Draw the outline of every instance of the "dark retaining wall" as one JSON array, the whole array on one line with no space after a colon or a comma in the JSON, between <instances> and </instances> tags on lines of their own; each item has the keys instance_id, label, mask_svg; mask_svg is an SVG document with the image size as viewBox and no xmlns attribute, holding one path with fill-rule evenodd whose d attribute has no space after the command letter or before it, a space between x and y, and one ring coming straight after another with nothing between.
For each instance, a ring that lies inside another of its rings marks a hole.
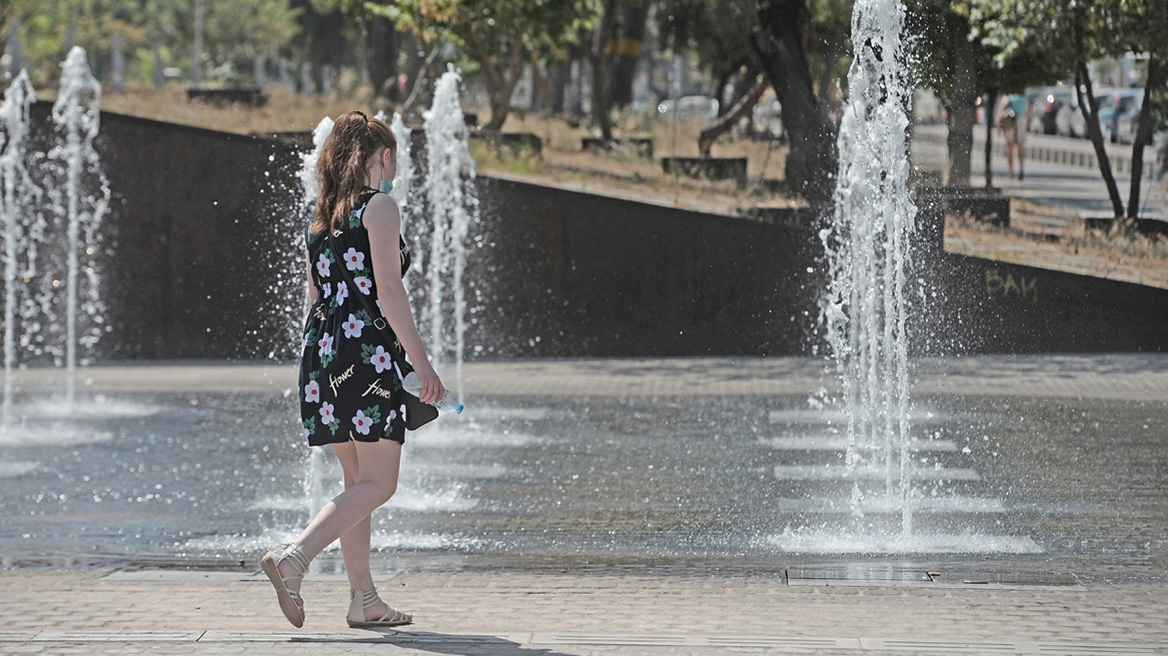
<instances>
[{"instance_id":1,"label":"dark retaining wall","mask_svg":"<svg viewBox=\"0 0 1168 656\"><path fill-rule=\"evenodd\" d=\"M482 246L472 250L467 275L483 296L466 343L483 346L480 358L811 353L819 292L824 285L817 225L802 216L765 222L710 215L480 175L477 185L483 207ZM298 150L293 144L105 113L99 145L115 200L104 230L103 289L113 330L98 345L99 360L275 357L289 361L299 344L304 264L286 254L300 249L305 218L296 209ZM1035 352L1168 350L1168 291L949 254L936 249L940 212L923 211L914 296L915 352ZM48 105L37 103L35 141L44 147Z\"/></svg>"}]
</instances>

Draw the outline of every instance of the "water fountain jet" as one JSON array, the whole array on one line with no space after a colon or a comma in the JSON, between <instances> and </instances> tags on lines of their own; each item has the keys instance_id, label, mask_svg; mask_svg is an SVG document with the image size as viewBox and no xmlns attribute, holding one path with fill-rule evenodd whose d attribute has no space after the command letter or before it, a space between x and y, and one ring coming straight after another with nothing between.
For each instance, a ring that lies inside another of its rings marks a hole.
<instances>
[{"instance_id":1,"label":"water fountain jet","mask_svg":"<svg viewBox=\"0 0 1168 656\"><path fill-rule=\"evenodd\" d=\"M22 244L31 263L35 263L35 245L29 246L29 237L22 228L20 218L41 194L41 189L32 182L25 164L27 139L30 125L29 110L36 97L26 71L22 70L5 93L0 112L0 207L4 230L5 295L4 318L4 394L2 420L6 428L10 423L15 384L13 370L16 364L16 332L15 319L18 297L24 289L17 269Z\"/></svg>"}]
</instances>

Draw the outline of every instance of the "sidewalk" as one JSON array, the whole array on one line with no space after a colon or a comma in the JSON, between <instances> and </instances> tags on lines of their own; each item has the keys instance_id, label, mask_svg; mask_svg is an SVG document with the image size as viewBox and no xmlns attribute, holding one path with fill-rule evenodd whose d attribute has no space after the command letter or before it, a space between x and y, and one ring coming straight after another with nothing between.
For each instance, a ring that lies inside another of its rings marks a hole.
<instances>
[{"instance_id":1,"label":"sidewalk","mask_svg":"<svg viewBox=\"0 0 1168 656\"><path fill-rule=\"evenodd\" d=\"M525 655L790 653L853 654L1045 653L1050 654L1168 654L1168 586L1023 586L845 581L838 585L788 584L780 573L772 578L681 578L555 574L401 574L378 578L381 593L395 605L416 613L416 623L400 631L355 630L344 625L348 594L347 582L339 576L310 576L304 588L308 613L305 628L299 631L283 620L267 578L249 568L246 572L150 571L0 572L1 654L408 654Z\"/></svg>"},{"instance_id":2,"label":"sidewalk","mask_svg":"<svg viewBox=\"0 0 1168 656\"><path fill-rule=\"evenodd\" d=\"M1001 132L994 130L993 185L1006 195L1073 210L1083 217L1110 217L1113 213L1106 186L1096 163L1093 147L1089 141L1049 135L1027 134L1025 180L1010 180ZM947 167L944 125L921 125L915 129L912 155L913 163L937 170ZM1168 220L1168 192L1163 181L1145 174L1141 180L1142 217ZM1126 208L1130 184L1130 146L1107 144L1108 154L1113 163L1113 173L1122 200ZM984 154L985 126L975 126L971 162L972 186L984 185ZM1154 148L1145 150L1145 169L1153 167L1156 155Z\"/></svg>"}]
</instances>

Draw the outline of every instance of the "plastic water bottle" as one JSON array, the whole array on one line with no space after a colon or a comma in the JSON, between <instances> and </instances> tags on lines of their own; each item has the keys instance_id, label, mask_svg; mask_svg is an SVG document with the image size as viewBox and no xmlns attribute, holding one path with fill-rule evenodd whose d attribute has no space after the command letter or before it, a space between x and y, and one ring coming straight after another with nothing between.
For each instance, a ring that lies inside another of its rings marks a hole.
<instances>
[{"instance_id":1,"label":"plastic water bottle","mask_svg":"<svg viewBox=\"0 0 1168 656\"><path fill-rule=\"evenodd\" d=\"M444 388L444 394L438 402L431 404L441 411L449 412L452 411L456 414L461 413L464 408L463 404L455 402L451 395L450 390ZM403 386L406 391L415 396L419 396L421 389L420 379L415 372L410 372L403 380Z\"/></svg>"}]
</instances>

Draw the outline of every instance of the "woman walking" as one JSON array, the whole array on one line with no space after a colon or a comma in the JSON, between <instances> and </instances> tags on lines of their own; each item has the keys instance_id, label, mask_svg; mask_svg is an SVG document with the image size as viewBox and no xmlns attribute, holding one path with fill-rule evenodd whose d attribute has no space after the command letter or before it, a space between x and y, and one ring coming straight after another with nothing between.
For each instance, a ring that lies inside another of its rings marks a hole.
<instances>
[{"instance_id":1,"label":"woman walking","mask_svg":"<svg viewBox=\"0 0 1168 656\"><path fill-rule=\"evenodd\" d=\"M294 542L266 553L261 565L275 587L281 610L291 623L301 628L305 615L299 586L310 561L338 538L352 592L347 622L353 627L392 626L411 623L412 616L394 609L379 598L370 571L371 512L389 500L396 489L407 418L401 354L403 349L421 381L420 401L431 403L440 399L445 390L427 355L417 329L402 278L410 263L397 204L388 194L396 169L396 140L386 123L352 111L338 118L314 169L321 186L305 242L310 308L306 321L299 378L304 435L311 447L330 445L344 469L344 491L325 505ZM378 316L370 317L368 299L374 299ZM393 339L382 336L386 319Z\"/></svg>"},{"instance_id":2,"label":"woman walking","mask_svg":"<svg viewBox=\"0 0 1168 656\"><path fill-rule=\"evenodd\" d=\"M1024 144L1027 128L1030 122L1030 109L1026 96L1021 94L1008 94L1003 96L998 108L997 121L1006 142L1006 152L1010 178L1014 179L1014 156L1017 155L1018 163L1018 180L1024 180Z\"/></svg>"}]
</instances>

